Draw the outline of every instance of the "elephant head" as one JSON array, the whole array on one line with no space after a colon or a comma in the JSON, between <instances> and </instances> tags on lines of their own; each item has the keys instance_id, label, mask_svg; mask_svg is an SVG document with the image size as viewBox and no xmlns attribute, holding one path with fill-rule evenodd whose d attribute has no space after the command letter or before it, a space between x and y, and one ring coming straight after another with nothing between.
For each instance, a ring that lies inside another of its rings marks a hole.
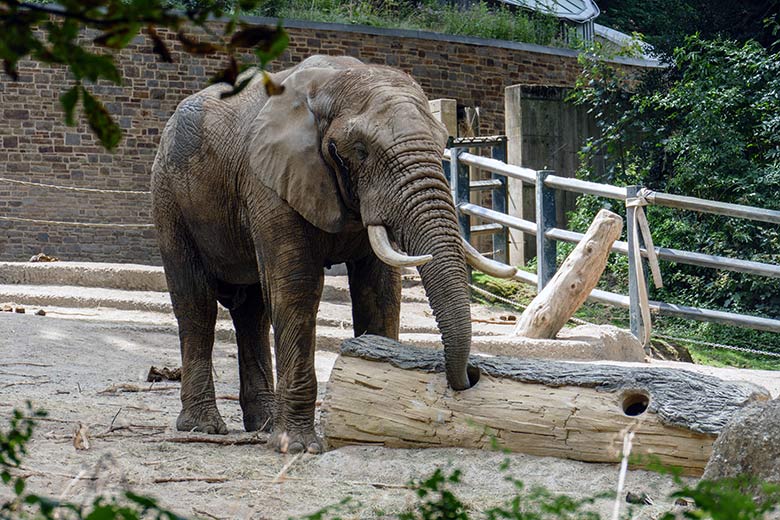
<instances>
[{"instance_id":1,"label":"elephant head","mask_svg":"<svg viewBox=\"0 0 780 520\"><path fill-rule=\"evenodd\" d=\"M365 65L356 60L340 58L336 63L319 56L312 67L301 66L283 81L284 93L270 99L257 115L249 144L250 167L266 186L274 190L310 223L326 232L338 233L355 220L368 229L371 246L380 259L393 265L417 265L443 339L447 380L452 389L463 390L474 384L478 376L476 372L466 373L471 337L471 327L466 259L490 262L465 245L460 235L451 193L442 169L442 157L447 139L445 128L430 113L427 99L420 86L405 73L388 67Z\"/></svg>"}]
</instances>

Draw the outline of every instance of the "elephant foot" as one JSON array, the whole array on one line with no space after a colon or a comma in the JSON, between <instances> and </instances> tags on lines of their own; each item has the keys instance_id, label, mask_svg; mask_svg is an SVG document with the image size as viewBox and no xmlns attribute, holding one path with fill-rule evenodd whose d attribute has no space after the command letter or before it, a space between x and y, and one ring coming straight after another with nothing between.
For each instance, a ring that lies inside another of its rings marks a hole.
<instances>
[{"instance_id":1,"label":"elephant foot","mask_svg":"<svg viewBox=\"0 0 780 520\"><path fill-rule=\"evenodd\" d=\"M228 433L227 427L220 415L215 405L210 406L202 406L198 408L184 408L180 413L177 419L176 426L178 431L191 431L200 432L208 434L219 434L223 435Z\"/></svg>"},{"instance_id":2,"label":"elephant foot","mask_svg":"<svg viewBox=\"0 0 780 520\"><path fill-rule=\"evenodd\" d=\"M253 394L242 392L240 402L242 412L245 431L249 432L258 431L269 432L273 429L274 402L274 394L271 392L258 392ZM248 399L247 394L253 396Z\"/></svg>"},{"instance_id":3,"label":"elephant foot","mask_svg":"<svg viewBox=\"0 0 780 520\"><path fill-rule=\"evenodd\" d=\"M250 411L243 411L243 422L245 431L250 432L256 431L269 432L272 430L273 424L273 415L265 411L260 411L256 412Z\"/></svg>"},{"instance_id":4,"label":"elephant foot","mask_svg":"<svg viewBox=\"0 0 780 520\"><path fill-rule=\"evenodd\" d=\"M273 435L270 441L270 446L277 451L281 453L289 453L293 454L297 453L306 452L312 454L318 454L322 452L322 446L321 442L312 430L304 431L299 431L277 430Z\"/></svg>"}]
</instances>

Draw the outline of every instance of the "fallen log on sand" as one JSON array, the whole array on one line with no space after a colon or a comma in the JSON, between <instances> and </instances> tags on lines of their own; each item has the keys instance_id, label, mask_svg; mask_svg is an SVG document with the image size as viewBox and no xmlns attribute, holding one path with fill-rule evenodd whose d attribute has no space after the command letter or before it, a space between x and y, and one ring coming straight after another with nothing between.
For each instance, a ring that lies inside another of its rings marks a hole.
<instances>
[{"instance_id":1,"label":"fallen log on sand","mask_svg":"<svg viewBox=\"0 0 780 520\"><path fill-rule=\"evenodd\" d=\"M723 381L713 377L681 370L473 356L470 364L482 371L478 385L464 392L453 392L446 384L441 351L404 345L383 337L368 335L345 341L332 372L322 407L325 439L330 448L353 444L378 444L390 447L457 447L491 449L494 438L498 446L517 452L595 462L615 462L620 459L624 432L635 431L633 455L653 455L659 462L681 467L688 474L700 475L708 461L714 440L733 413L750 401L770 399L767 391L752 384Z\"/></svg>"}]
</instances>

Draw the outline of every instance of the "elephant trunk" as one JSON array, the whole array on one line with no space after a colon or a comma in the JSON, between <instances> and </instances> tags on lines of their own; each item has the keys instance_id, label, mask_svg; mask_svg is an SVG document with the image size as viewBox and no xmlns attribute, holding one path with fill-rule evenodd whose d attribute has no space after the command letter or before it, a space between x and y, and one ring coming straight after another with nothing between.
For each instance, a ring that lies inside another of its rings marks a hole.
<instances>
[{"instance_id":1,"label":"elephant trunk","mask_svg":"<svg viewBox=\"0 0 780 520\"><path fill-rule=\"evenodd\" d=\"M431 260L417 267L441 334L444 347L445 369L448 383L454 390L464 390L476 383L478 373L466 374L471 340L470 302L465 254L449 189L440 170L426 173L418 171L412 175L415 179L404 186L404 191L407 195L396 209L394 222L388 222L399 246L410 255L432 255Z\"/></svg>"}]
</instances>

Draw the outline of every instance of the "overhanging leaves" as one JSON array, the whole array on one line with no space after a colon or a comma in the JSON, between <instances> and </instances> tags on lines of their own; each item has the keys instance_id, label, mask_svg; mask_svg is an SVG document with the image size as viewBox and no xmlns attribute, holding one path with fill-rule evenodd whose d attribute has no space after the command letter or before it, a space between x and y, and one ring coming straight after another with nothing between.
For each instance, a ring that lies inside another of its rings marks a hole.
<instances>
[{"instance_id":1,"label":"overhanging leaves","mask_svg":"<svg viewBox=\"0 0 780 520\"><path fill-rule=\"evenodd\" d=\"M75 108L80 96L81 84L77 82L77 84L60 96L60 101L65 111L65 121L68 126L75 126L75 120L74 116Z\"/></svg>"},{"instance_id":2,"label":"overhanging leaves","mask_svg":"<svg viewBox=\"0 0 780 520\"><path fill-rule=\"evenodd\" d=\"M187 53L199 55L205 55L212 54L218 51L220 47L207 42L202 42L190 37L180 29L177 34L177 38L181 42L184 49Z\"/></svg>"},{"instance_id":3,"label":"overhanging leaves","mask_svg":"<svg viewBox=\"0 0 780 520\"><path fill-rule=\"evenodd\" d=\"M147 28L147 33L153 42L153 46L152 51L160 57L163 62L172 63L173 61L170 51L164 41L159 35L153 25L149 25Z\"/></svg>"},{"instance_id":4,"label":"overhanging leaves","mask_svg":"<svg viewBox=\"0 0 780 520\"><path fill-rule=\"evenodd\" d=\"M87 116L89 125L100 141L102 145L109 150L113 150L117 145L121 138L121 131L118 125L114 121L108 111L102 103L91 95L87 90L82 88L82 93L84 110Z\"/></svg>"}]
</instances>

